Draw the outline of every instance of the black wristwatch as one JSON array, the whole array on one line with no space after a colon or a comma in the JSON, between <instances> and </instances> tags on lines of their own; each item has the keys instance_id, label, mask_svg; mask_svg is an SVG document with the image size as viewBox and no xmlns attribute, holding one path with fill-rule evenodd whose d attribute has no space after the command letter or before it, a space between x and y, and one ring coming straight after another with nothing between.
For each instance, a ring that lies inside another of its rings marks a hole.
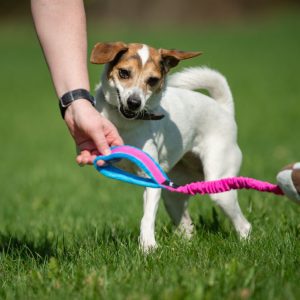
<instances>
[{"instance_id":1,"label":"black wristwatch","mask_svg":"<svg viewBox=\"0 0 300 300\"><path fill-rule=\"evenodd\" d=\"M75 89L77 90L70 91L64 94L59 100L59 106L62 118L64 119L66 110L71 103L79 99L83 99L87 100L94 106L96 105L96 101L94 97L92 96L88 90L84 89Z\"/></svg>"}]
</instances>

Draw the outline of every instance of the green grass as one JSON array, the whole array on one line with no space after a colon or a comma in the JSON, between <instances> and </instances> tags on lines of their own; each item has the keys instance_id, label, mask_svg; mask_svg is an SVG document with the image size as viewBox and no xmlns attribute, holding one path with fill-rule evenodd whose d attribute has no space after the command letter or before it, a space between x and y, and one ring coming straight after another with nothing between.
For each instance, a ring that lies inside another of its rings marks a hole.
<instances>
[{"instance_id":1,"label":"green grass","mask_svg":"<svg viewBox=\"0 0 300 300\"><path fill-rule=\"evenodd\" d=\"M252 239L247 242L239 242L229 222L207 198L196 197L192 200L190 210L198 232L189 243L175 235L162 205L159 210L156 229L157 239L160 246L156 252L146 257L138 250L139 224L142 212L142 189L102 178L91 167L79 168L74 162L75 153L73 143L60 117L49 75L33 30L29 23L11 24L1 24L0 65L1 106L0 113L1 157L0 182L0 298L13 299L246 299L299 299L300 236L299 207L281 198L249 191L240 191L240 203L246 216L253 225ZM101 40L141 41L159 47L204 50L204 56L185 62L181 66L204 64L218 69L226 75L235 97L237 122L239 126L239 140L244 156L242 175L273 181L278 170L287 163L299 160L300 140L299 136L300 88L299 80L300 16L291 14L263 23L234 25L226 27L198 28L158 29L116 28L108 30L98 24L91 24L89 45ZM90 66L91 84L96 84L101 69L97 66Z\"/></svg>"}]
</instances>

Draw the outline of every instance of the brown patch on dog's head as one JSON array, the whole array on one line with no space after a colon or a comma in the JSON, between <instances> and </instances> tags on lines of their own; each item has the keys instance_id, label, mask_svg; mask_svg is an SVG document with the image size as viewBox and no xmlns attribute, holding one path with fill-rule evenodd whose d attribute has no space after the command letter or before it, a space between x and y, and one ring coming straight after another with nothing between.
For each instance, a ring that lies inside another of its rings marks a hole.
<instances>
[{"instance_id":1,"label":"brown patch on dog's head","mask_svg":"<svg viewBox=\"0 0 300 300\"><path fill-rule=\"evenodd\" d=\"M184 60L192 58L198 56L202 54L202 52L196 51L188 51L174 50L160 49L159 51L161 55L161 57L166 69L166 72L168 72L170 68L176 67L178 63L182 60Z\"/></svg>"},{"instance_id":2,"label":"brown patch on dog's head","mask_svg":"<svg viewBox=\"0 0 300 300\"><path fill-rule=\"evenodd\" d=\"M112 43L97 43L92 50L91 56L90 58L90 62L94 64L105 64L110 62L114 60L119 53L125 51L129 48L128 47L125 43L121 42L116 42Z\"/></svg>"}]
</instances>

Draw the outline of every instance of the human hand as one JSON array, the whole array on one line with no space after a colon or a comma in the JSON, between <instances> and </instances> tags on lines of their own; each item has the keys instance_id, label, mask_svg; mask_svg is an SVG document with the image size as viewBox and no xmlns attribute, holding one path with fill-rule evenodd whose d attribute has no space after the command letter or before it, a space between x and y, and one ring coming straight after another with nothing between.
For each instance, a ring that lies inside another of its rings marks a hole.
<instances>
[{"instance_id":1,"label":"human hand","mask_svg":"<svg viewBox=\"0 0 300 300\"><path fill-rule=\"evenodd\" d=\"M117 130L113 124L99 113L88 101L83 99L74 101L67 109L65 115L65 121L71 134L74 139L76 144L80 151L76 159L77 163L81 165L92 164L97 155L106 155L110 154L110 146L122 145L123 143L122 139L119 135ZM98 164L103 165L104 161L99 161Z\"/></svg>"}]
</instances>

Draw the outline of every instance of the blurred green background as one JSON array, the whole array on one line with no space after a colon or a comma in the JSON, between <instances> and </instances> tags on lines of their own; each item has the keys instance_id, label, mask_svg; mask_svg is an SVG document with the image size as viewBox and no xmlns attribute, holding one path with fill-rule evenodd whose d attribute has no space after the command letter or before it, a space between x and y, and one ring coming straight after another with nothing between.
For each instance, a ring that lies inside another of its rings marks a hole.
<instances>
[{"instance_id":1,"label":"blurred green background","mask_svg":"<svg viewBox=\"0 0 300 300\"><path fill-rule=\"evenodd\" d=\"M102 178L91 167L79 168L75 163L74 145L60 116L53 86L30 17L29 3L22 1L3 1L0 5L0 82L2 101L0 112L1 159L0 176L0 297L5 298L49 298L160 299L295 299L299 298L299 238L300 234L299 207L274 196L245 191L240 192L240 204L253 226L252 240L247 243L239 243L229 223L206 197L195 197L191 204L191 213L198 231L190 244L173 234L164 209L160 207L157 223L157 238L161 247L152 255L145 257L139 252L137 239L142 208L142 189ZM274 181L278 170L286 164L300 159L299 117L300 107L299 57L300 49L300 15L297 1L146 1L87 1L88 35L89 51L97 41L143 42L158 47L204 51L203 56L183 63L179 66L206 65L221 71L229 81L235 100L240 145L244 155L241 175ZM97 84L101 71L100 66L89 66L91 87Z\"/></svg>"}]
</instances>

